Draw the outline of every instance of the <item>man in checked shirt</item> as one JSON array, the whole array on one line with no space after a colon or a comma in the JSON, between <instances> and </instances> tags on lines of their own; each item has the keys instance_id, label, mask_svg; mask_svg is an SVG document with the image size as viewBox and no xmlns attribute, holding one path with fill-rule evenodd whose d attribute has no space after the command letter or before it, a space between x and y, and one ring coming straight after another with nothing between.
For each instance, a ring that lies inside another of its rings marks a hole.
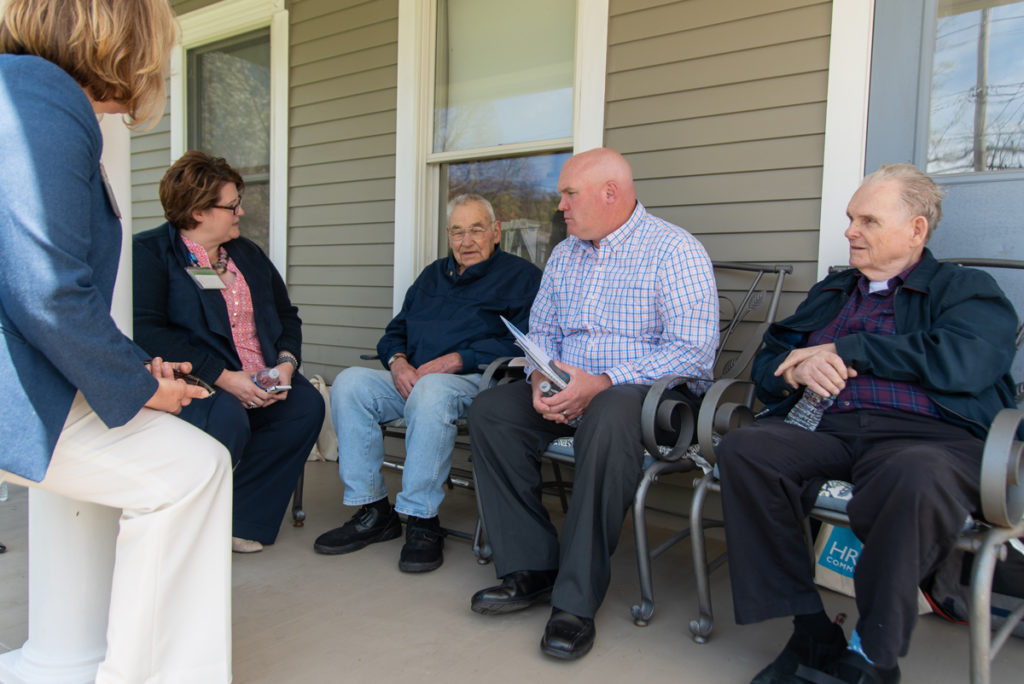
<instances>
[{"instance_id":1,"label":"man in checked shirt","mask_svg":"<svg viewBox=\"0 0 1024 684\"><path fill-rule=\"evenodd\" d=\"M941 191L928 176L908 164L891 164L867 176L847 206L851 269L831 275L814 286L793 315L769 327L751 373L766 410L751 426L727 433L717 450L736 621L742 624L793 615L794 631L779 657L756 675L752 683L823 682L894 683L900 679L897 657L906 654L917 615L917 587L950 552L967 515L979 508L980 461L989 424L1000 409L1014 406L1010 367L1015 351L1016 313L992 278L984 272L937 261L924 246L941 219ZM859 618L848 645L843 629L829 620L815 586L802 526L821 484L830 478L852 481L855 494L847 507L852 529L864 544L853 574ZM814 430L787 423L784 418L807 389L836 399Z\"/></svg>"},{"instance_id":2,"label":"man in checked shirt","mask_svg":"<svg viewBox=\"0 0 1024 684\"><path fill-rule=\"evenodd\" d=\"M649 386L666 373L699 378L678 392L696 408L710 378L718 336L718 299L711 263L702 245L684 229L650 215L636 198L630 166L621 155L611 149L596 149L573 156L563 165L558 185L569 236L553 250L530 315L530 337L572 377L565 389L547 398L538 389L543 376L534 368L528 382L505 384L477 395L469 417L475 479L501 584L475 593L470 607L482 615L513 612L550 599L553 608L541 644L542 652L560 659L576 659L588 653L595 638L594 617L609 585L610 559L642 472L641 405ZM539 455L552 439L575 434L576 461L572 497L560 540L540 500L541 480ZM569 423L582 416L575 429Z\"/></svg>"}]
</instances>

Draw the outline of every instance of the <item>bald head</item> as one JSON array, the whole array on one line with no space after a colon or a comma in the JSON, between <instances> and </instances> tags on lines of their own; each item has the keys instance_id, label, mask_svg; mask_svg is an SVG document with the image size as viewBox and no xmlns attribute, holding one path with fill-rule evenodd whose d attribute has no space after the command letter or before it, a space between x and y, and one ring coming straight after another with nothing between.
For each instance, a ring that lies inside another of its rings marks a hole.
<instances>
[{"instance_id":1,"label":"bald head","mask_svg":"<svg viewBox=\"0 0 1024 684\"><path fill-rule=\"evenodd\" d=\"M598 148L573 156L564 164L559 178L558 189L561 196L559 207L564 213L568 232L582 240L590 240L597 246L599 241L613 232L627 221L635 208L636 198L631 168L623 156L616 151L606 148Z\"/></svg>"}]
</instances>

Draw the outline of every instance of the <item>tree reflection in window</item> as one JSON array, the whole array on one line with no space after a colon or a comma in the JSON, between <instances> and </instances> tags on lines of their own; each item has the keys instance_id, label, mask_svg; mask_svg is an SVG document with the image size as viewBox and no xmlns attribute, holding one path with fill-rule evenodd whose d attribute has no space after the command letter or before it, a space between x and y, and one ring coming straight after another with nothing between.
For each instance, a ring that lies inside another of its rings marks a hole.
<instances>
[{"instance_id":1,"label":"tree reflection in window","mask_svg":"<svg viewBox=\"0 0 1024 684\"><path fill-rule=\"evenodd\" d=\"M571 153L558 153L447 164L441 166L442 212L446 209L447 201L460 194L475 193L486 197L492 204L502 227L501 247L504 251L523 257L543 269L554 246L566 236L565 222L558 208L559 200L557 181L562 166ZM446 253L448 249L445 233L441 231L441 252Z\"/></svg>"}]
</instances>

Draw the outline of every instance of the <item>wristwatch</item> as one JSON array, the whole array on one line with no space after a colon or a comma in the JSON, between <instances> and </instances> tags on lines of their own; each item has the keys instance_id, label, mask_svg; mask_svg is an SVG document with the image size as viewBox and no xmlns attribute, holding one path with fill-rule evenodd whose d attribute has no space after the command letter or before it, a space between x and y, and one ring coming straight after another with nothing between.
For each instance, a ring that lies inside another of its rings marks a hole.
<instances>
[{"instance_id":1,"label":"wristwatch","mask_svg":"<svg viewBox=\"0 0 1024 684\"><path fill-rule=\"evenodd\" d=\"M403 352L399 352L392 355L387 361L387 366L390 368L392 364L396 359L400 358L407 359L407 355Z\"/></svg>"}]
</instances>

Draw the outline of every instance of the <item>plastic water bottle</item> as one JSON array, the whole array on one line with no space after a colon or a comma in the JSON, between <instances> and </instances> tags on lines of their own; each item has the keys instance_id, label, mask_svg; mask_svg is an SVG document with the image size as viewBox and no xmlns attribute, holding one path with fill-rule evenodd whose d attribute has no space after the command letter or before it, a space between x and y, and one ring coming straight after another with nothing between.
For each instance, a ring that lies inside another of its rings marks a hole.
<instances>
[{"instance_id":1,"label":"plastic water bottle","mask_svg":"<svg viewBox=\"0 0 1024 684\"><path fill-rule=\"evenodd\" d=\"M802 397L786 416L785 422L802 428L809 431L815 431L821 421L824 411L834 403L834 397L823 397L809 388L805 388Z\"/></svg>"},{"instance_id":2,"label":"plastic water bottle","mask_svg":"<svg viewBox=\"0 0 1024 684\"><path fill-rule=\"evenodd\" d=\"M256 372L252 377L253 381L264 390L268 390L278 385L279 373L277 368L272 367L270 368L264 368Z\"/></svg>"}]
</instances>

